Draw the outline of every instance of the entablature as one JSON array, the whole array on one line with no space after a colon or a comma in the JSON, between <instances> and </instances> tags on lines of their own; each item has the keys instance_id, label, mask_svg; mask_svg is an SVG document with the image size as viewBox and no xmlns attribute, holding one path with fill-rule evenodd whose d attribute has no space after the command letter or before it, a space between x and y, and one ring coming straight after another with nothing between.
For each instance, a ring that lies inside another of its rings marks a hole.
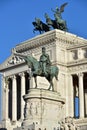
<instances>
[{"instance_id":1,"label":"entablature","mask_svg":"<svg viewBox=\"0 0 87 130\"><path fill-rule=\"evenodd\" d=\"M15 51L21 52L26 51L30 49L34 49L35 48L43 45L43 46L49 43L50 43L50 44L54 42L55 44L55 42L61 47L63 47L67 49L68 50L69 50L73 48L77 48L75 47L79 48L78 47L87 45L87 40L83 38L79 37L76 35L63 31L56 29L55 30L49 31L45 33L35 37L31 39L21 43L17 45L16 45L15 49L17 50Z\"/></svg>"}]
</instances>

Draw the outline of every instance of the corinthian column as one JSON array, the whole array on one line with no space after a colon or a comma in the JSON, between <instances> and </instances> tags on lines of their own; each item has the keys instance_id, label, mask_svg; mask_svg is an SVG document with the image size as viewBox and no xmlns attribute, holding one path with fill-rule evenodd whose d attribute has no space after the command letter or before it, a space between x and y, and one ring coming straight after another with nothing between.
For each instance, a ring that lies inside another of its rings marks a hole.
<instances>
[{"instance_id":1,"label":"corinthian column","mask_svg":"<svg viewBox=\"0 0 87 130\"><path fill-rule=\"evenodd\" d=\"M12 78L12 121L16 121L17 119L17 86L16 77L15 74Z\"/></svg>"},{"instance_id":2,"label":"corinthian column","mask_svg":"<svg viewBox=\"0 0 87 130\"><path fill-rule=\"evenodd\" d=\"M3 80L2 78L3 82L3 85L2 83L3 87L3 91L2 98L3 102L2 103L3 107L2 108L2 112L3 120L8 120L8 94L9 90L8 87L9 83L8 78L3 76Z\"/></svg>"},{"instance_id":3,"label":"corinthian column","mask_svg":"<svg viewBox=\"0 0 87 130\"><path fill-rule=\"evenodd\" d=\"M79 99L80 103L79 101L80 113L80 118L83 118L84 116L84 94L83 81L83 74L81 73L79 73Z\"/></svg>"},{"instance_id":4,"label":"corinthian column","mask_svg":"<svg viewBox=\"0 0 87 130\"><path fill-rule=\"evenodd\" d=\"M23 73L18 74L21 76L21 118L23 121L24 117L24 107L25 103L23 99L23 97L25 94L25 74Z\"/></svg>"},{"instance_id":5,"label":"corinthian column","mask_svg":"<svg viewBox=\"0 0 87 130\"><path fill-rule=\"evenodd\" d=\"M6 107L6 88L5 81L5 77L3 75L2 80L2 85L1 83L2 87L2 120L5 120L6 118L6 113L5 115Z\"/></svg>"},{"instance_id":6,"label":"corinthian column","mask_svg":"<svg viewBox=\"0 0 87 130\"><path fill-rule=\"evenodd\" d=\"M68 75L69 86L68 89L69 94L68 95L68 108L69 106L68 110L69 108L69 113L68 113L72 118L74 115L74 102L73 89L73 79L72 75Z\"/></svg>"},{"instance_id":7,"label":"corinthian column","mask_svg":"<svg viewBox=\"0 0 87 130\"><path fill-rule=\"evenodd\" d=\"M9 83L8 78L5 78L5 89L6 97L5 95L6 107L6 114L5 117L6 115L6 120L8 120L8 94L9 90L8 87Z\"/></svg>"}]
</instances>

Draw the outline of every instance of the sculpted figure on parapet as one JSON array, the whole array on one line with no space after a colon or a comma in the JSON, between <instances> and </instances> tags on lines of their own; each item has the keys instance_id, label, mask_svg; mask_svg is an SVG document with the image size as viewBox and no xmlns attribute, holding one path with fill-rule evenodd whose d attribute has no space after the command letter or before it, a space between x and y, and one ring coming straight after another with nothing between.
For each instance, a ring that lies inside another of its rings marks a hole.
<instances>
[{"instance_id":1,"label":"sculpted figure on parapet","mask_svg":"<svg viewBox=\"0 0 87 130\"><path fill-rule=\"evenodd\" d=\"M66 117L65 120L63 120L60 124L60 130L79 130L79 127L76 126L72 117Z\"/></svg>"},{"instance_id":2,"label":"sculpted figure on parapet","mask_svg":"<svg viewBox=\"0 0 87 130\"><path fill-rule=\"evenodd\" d=\"M55 20L58 25L59 25L59 29L62 30L67 31L67 28L66 21L62 19L62 17L61 13L65 11L64 10L65 6L69 3L65 3L61 5L59 9L57 6L55 10L51 9L54 13Z\"/></svg>"}]
</instances>

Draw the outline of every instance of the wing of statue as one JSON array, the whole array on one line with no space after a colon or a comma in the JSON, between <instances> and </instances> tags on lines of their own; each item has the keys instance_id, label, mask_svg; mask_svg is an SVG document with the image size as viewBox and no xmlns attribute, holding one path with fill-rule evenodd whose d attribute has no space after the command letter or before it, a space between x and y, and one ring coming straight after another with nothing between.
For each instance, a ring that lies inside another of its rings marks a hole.
<instances>
[{"instance_id":1,"label":"wing of statue","mask_svg":"<svg viewBox=\"0 0 87 130\"><path fill-rule=\"evenodd\" d=\"M65 3L61 5L60 8L60 12L64 12L64 10L65 6L69 3Z\"/></svg>"}]
</instances>

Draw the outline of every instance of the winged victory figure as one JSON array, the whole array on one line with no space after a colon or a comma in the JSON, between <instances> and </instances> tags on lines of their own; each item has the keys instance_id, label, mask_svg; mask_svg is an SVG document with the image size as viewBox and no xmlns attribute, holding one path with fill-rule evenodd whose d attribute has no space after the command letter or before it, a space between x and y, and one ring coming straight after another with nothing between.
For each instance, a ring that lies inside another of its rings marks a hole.
<instances>
[{"instance_id":1,"label":"winged victory figure","mask_svg":"<svg viewBox=\"0 0 87 130\"><path fill-rule=\"evenodd\" d=\"M65 6L69 3L65 3L61 5L59 9L57 6L55 10L51 9L54 13L54 16L56 21L59 25L63 25L60 27L64 27L63 28L67 29L66 25L66 21L62 19L62 17L61 13L65 11L64 10ZM63 30L62 28L60 29Z\"/></svg>"}]
</instances>

